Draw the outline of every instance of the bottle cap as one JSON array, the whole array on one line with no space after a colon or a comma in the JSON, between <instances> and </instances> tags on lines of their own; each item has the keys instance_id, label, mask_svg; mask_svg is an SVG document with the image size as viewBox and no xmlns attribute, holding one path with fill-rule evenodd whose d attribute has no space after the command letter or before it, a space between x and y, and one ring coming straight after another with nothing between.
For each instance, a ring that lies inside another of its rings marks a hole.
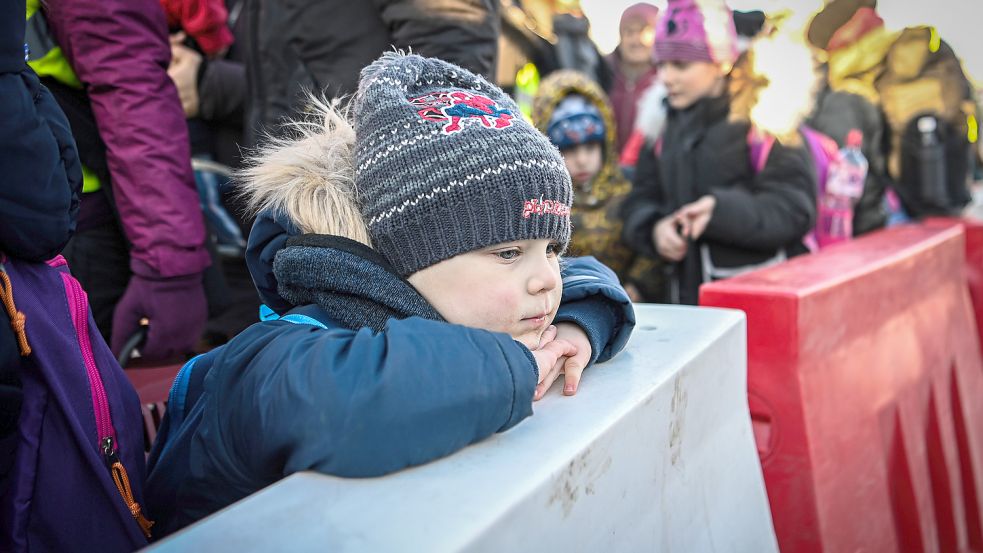
<instances>
[{"instance_id":1,"label":"bottle cap","mask_svg":"<svg viewBox=\"0 0 983 553\"><path fill-rule=\"evenodd\" d=\"M937 122L934 116L924 116L919 118L917 122L917 127L920 133L930 133L934 132L937 128Z\"/></svg>"},{"instance_id":2,"label":"bottle cap","mask_svg":"<svg viewBox=\"0 0 983 553\"><path fill-rule=\"evenodd\" d=\"M846 142L848 146L858 148L862 147L863 141L863 133L858 129L851 129L848 133L846 138Z\"/></svg>"}]
</instances>

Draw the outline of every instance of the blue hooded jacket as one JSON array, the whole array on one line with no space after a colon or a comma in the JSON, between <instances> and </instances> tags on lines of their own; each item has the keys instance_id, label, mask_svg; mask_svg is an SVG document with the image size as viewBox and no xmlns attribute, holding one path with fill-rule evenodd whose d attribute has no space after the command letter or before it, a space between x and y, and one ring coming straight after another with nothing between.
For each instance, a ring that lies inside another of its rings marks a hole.
<instances>
[{"instance_id":1,"label":"blue hooded jacket","mask_svg":"<svg viewBox=\"0 0 983 553\"><path fill-rule=\"evenodd\" d=\"M511 427L532 413L532 397L537 381L537 367L530 350L507 335L446 323L375 251L345 238L313 235L298 236L288 222L263 213L250 234L247 261L263 301L284 317L255 324L225 345L188 363L176 380L165 417L150 457L146 499L158 537L171 533L296 471L311 470L343 477L372 477L431 461ZM570 260L563 271L564 293L556 320L581 323L592 343L592 361L605 360L622 349L635 323L631 304L610 270L591 258Z\"/></svg>"}]
</instances>

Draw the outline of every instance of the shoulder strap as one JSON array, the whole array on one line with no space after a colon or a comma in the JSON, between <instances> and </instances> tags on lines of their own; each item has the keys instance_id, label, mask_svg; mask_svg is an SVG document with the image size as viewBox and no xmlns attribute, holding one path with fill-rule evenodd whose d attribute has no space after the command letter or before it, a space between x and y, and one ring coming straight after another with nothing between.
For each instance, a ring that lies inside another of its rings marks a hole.
<instances>
[{"instance_id":1,"label":"shoulder strap","mask_svg":"<svg viewBox=\"0 0 983 553\"><path fill-rule=\"evenodd\" d=\"M749 130L747 136L751 165L756 175L760 173L765 167L772 148L775 142L775 136L759 132L753 125Z\"/></svg>"}]
</instances>

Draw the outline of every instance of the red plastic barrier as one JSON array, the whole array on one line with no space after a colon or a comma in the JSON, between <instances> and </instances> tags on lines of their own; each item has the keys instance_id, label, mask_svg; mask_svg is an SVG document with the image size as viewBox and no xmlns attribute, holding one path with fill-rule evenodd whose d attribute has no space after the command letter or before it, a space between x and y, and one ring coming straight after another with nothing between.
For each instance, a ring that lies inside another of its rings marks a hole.
<instances>
[{"instance_id":1,"label":"red plastic barrier","mask_svg":"<svg viewBox=\"0 0 983 553\"><path fill-rule=\"evenodd\" d=\"M926 221L927 225L935 227L949 227L955 225L963 225L966 236L966 262L967 282L975 316L977 329L981 344L983 344L983 222L970 219L933 218Z\"/></svg>"},{"instance_id":2,"label":"red plastic barrier","mask_svg":"<svg viewBox=\"0 0 983 553\"><path fill-rule=\"evenodd\" d=\"M748 319L749 403L778 540L783 552L865 552L983 551L983 365L966 282L964 233L962 227L905 226L890 229L761 271L702 287L700 304L745 310Z\"/></svg>"},{"instance_id":3,"label":"red plastic barrier","mask_svg":"<svg viewBox=\"0 0 983 553\"><path fill-rule=\"evenodd\" d=\"M969 285L969 290L974 309L981 344L983 344L983 222L964 220L963 224L966 232L966 256L967 278Z\"/></svg>"}]
</instances>

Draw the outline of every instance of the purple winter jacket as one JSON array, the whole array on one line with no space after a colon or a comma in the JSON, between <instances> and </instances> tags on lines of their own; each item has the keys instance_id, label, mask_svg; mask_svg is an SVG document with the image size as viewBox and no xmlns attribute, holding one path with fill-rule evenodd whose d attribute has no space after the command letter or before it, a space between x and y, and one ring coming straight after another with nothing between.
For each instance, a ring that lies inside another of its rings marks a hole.
<instances>
[{"instance_id":1,"label":"purple winter jacket","mask_svg":"<svg viewBox=\"0 0 983 553\"><path fill-rule=\"evenodd\" d=\"M205 229L190 163L190 148L186 121L175 87L166 72L171 57L164 12L157 0L46 0L45 14L56 40L86 89L106 152L115 200L126 236L132 244L131 267L136 273L149 277L173 277L201 272L211 262L204 247Z\"/></svg>"}]
</instances>

